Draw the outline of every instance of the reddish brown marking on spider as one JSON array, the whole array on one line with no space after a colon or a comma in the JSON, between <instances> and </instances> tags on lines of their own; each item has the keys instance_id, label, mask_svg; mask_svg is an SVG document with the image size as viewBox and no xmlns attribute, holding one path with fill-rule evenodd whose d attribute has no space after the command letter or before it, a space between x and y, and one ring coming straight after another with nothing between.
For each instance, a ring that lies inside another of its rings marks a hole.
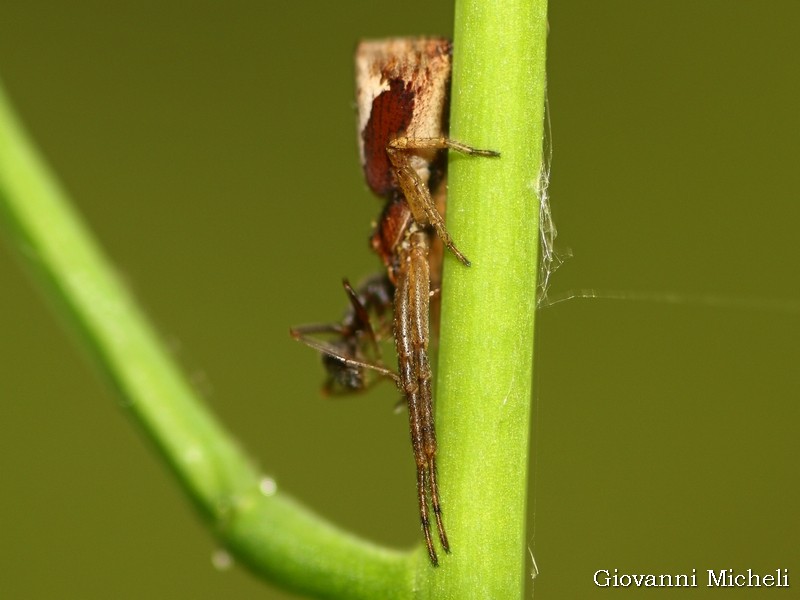
<instances>
[{"instance_id":1,"label":"reddish brown marking on spider","mask_svg":"<svg viewBox=\"0 0 800 600\"><path fill-rule=\"evenodd\" d=\"M393 280L398 266L396 250L406 235L412 221L412 216L407 204L400 196L395 196L386 203L370 240L373 251L380 257Z\"/></svg>"},{"instance_id":2,"label":"reddish brown marking on spider","mask_svg":"<svg viewBox=\"0 0 800 600\"><path fill-rule=\"evenodd\" d=\"M379 196L385 196L391 192L395 186L392 176L389 157L386 150L390 141L406 130L413 115L415 94L410 86L400 79L394 79L389 82L389 89L382 92L373 100L370 117L362 133L363 144L365 157L364 166L365 178L371 190Z\"/></svg>"}]
</instances>

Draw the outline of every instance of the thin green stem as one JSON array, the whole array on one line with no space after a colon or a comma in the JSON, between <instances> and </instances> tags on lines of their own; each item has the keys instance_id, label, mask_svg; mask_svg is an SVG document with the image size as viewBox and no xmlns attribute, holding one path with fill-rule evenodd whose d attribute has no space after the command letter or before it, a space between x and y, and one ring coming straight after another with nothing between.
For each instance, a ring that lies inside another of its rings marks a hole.
<instances>
[{"instance_id":1,"label":"thin green stem","mask_svg":"<svg viewBox=\"0 0 800 600\"><path fill-rule=\"evenodd\" d=\"M545 84L546 0L457 0L456 7L451 137L469 145L501 151L501 159L474 158L451 153L447 221L451 234L474 265L466 269L450 256L445 261L437 399L437 418L441 451L440 476L447 530L453 550L437 571L420 569L421 598L522 598L525 573L525 520L537 265L539 200L536 191L542 160Z\"/></svg>"},{"instance_id":2,"label":"thin green stem","mask_svg":"<svg viewBox=\"0 0 800 600\"><path fill-rule=\"evenodd\" d=\"M77 333L94 361L123 400L125 407L176 475L188 495L225 546L252 569L284 587L320 598L407 598L410 584L408 556L378 548L339 530L279 492L275 492L201 402L178 369L86 227L68 202L67 196L33 149L0 89L0 227L19 252L25 267L39 280L48 299Z\"/></svg>"}]
</instances>

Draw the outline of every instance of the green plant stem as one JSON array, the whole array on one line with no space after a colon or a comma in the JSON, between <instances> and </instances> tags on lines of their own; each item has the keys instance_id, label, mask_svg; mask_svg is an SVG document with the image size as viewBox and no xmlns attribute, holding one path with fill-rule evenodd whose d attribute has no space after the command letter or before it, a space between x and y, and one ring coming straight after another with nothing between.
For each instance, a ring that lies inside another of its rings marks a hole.
<instances>
[{"instance_id":1,"label":"green plant stem","mask_svg":"<svg viewBox=\"0 0 800 600\"><path fill-rule=\"evenodd\" d=\"M502 152L500 160L450 154L447 226L462 251L472 260L472 268L465 268L450 256L445 259L437 397L440 455L440 474L446 526L453 550L436 572L421 570L421 596L440 599L497 598L522 598L525 573L525 522L537 267L539 200L535 194L542 161L545 84L546 0L456 1L451 137L467 144Z\"/></svg>"},{"instance_id":2,"label":"green plant stem","mask_svg":"<svg viewBox=\"0 0 800 600\"><path fill-rule=\"evenodd\" d=\"M339 530L294 502L290 497L261 485L264 479L195 395L104 255L19 126L0 89L0 225L23 259L24 266L41 282L46 296L73 328L144 433L151 440L225 547L252 569L284 587L320 598L401 598L410 595L408 556L376 547Z\"/></svg>"}]
</instances>

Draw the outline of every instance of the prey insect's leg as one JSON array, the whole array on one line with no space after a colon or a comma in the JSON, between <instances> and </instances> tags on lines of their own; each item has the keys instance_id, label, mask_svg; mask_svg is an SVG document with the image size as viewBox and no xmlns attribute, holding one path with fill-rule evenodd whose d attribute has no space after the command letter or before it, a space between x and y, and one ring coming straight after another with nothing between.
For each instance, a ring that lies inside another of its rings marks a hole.
<instances>
[{"instance_id":1,"label":"prey insect's leg","mask_svg":"<svg viewBox=\"0 0 800 600\"><path fill-rule=\"evenodd\" d=\"M339 361L344 365L350 367L359 367L369 369L377 372L398 382L398 375L389 369L381 365L355 359L349 356L334 344L313 338L307 335L310 334L324 332L336 332L335 325L327 326L312 325L308 327L302 326L289 329L292 338L310 347Z\"/></svg>"},{"instance_id":2,"label":"prey insect's leg","mask_svg":"<svg viewBox=\"0 0 800 600\"><path fill-rule=\"evenodd\" d=\"M356 326L360 327L367 335L374 350L378 363L382 365L382 355L379 343L372 327L367 309L364 305L355 291L352 287L348 279L344 278L342 283L354 312Z\"/></svg>"},{"instance_id":3,"label":"prey insect's leg","mask_svg":"<svg viewBox=\"0 0 800 600\"><path fill-rule=\"evenodd\" d=\"M416 356L414 351L409 268L410 258L406 251L401 256L401 265L397 275L395 294L395 338L398 358L399 374L399 385L404 395L407 403L409 418L409 426L417 473L417 490L420 518L429 558L434 566L438 566L438 559L431 536L426 488L427 484L427 464L424 454L424 439L422 411L417 371Z\"/></svg>"},{"instance_id":4,"label":"prey insect's leg","mask_svg":"<svg viewBox=\"0 0 800 600\"><path fill-rule=\"evenodd\" d=\"M445 226L443 218L436 208L427 185L420 177L410 160L413 153L422 150L435 150L449 148L469 155L489 157L498 157L499 153L494 151L478 149L444 137L430 138L417 138L399 137L389 142L387 150L395 175L416 221L420 226L431 225L445 244L463 264L470 266L470 261L456 247Z\"/></svg>"},{"instance_id":5,"label":"prey insect's leg","mask_svg":"<svg viewBox=\"0 0 800 600\"><path fill-rule=\"evenodd\" d=\"M429 325L430 277L428 259L428 235L424 232L415 232L410 238L409 290L410 310L410 318L412 326L412 346L416 368L415 374L418 384L420 407L422 442L422 449L433 511L441 544L445 551L449 553L449 545L443 524L441 507L436 476L436 455L437 447L433 414L433 402L431 388L432 377L428 355Z\"/></svg>"}]
</instances>

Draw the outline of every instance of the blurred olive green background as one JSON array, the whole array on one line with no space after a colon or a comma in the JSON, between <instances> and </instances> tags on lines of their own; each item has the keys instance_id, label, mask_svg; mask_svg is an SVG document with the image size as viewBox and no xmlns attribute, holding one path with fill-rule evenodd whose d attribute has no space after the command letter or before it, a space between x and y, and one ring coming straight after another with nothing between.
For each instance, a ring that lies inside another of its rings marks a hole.
<instances>
[{"instance_id":1,"label":"blurred olive green background","mask_svg":"<svg viewBox=\"0 0 800 600\"><path fill-rule=\"evenodd\" d=\"M661 302L578 300L539 311L528 536L541 572L535 588L537 600L591 598L606 594L591 583L596 569L665 573L712 569L790 570L795 591L800 585L800 485L797 464L800 447L800 285L798 281L800 82L800 4L792 0L668 2L553 1L550 9L549 92L554 144L551 194L561 247L575 254L555 275L552 294L586 288L753 301L754 308ZM452 32L452 6L407 0L401 3L139 2L8 2L0 7L0 74L25 123L126 280L214 411L281 487L342 526L384 544L405 547L419 542L412 463L405 418L391 412L398 394L388 385L360 397L332 401L319 398L322 370L314 353L288 339L289 325L338 318L345 306L340 277L357 279L378 267L365 242L381 204L366 192L356 157L351 54L358 38ZM216 545L166 472L53 316L5 244L0 246L0 468L4 482L0 502L0 594L4 598L285 598L236 566L222 571L211 566ZM711 595L702 587L674 593L686 598ZM736 598L764 598L763 590L738 590ZM664 593L639 591L627 597L648 597Z\"/></svg>"}]
</instances>

